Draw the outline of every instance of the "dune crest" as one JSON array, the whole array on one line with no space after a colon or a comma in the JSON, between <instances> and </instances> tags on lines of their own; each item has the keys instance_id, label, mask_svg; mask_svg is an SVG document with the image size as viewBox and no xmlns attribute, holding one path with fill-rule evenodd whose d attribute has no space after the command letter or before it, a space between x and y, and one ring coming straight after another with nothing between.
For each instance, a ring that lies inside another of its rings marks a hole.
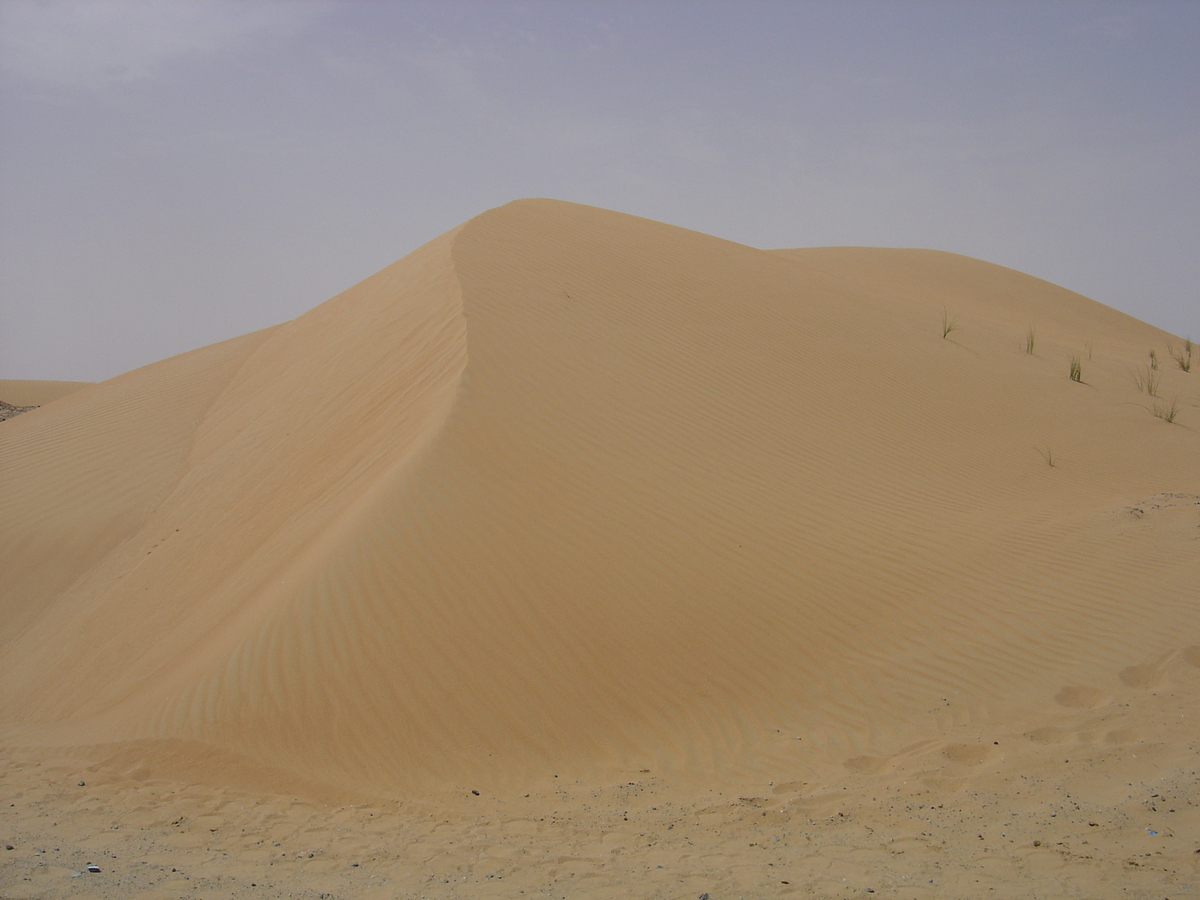
<instances>
[{"instance_id":1,"label":"dune crest","mask_svg":"<svg viewBox=\"0 0 1200 900\"><path fill-rule=\"evenodd\" d=\"M1197 639L1195 530L1200 522L1195 374L1169 368L1169 335L1069 291L999 266L937 251L852 248L764 251L635 217L556 201L524 200L482 214L294 321L136 370L0 425L6 471L0 501L0 571L4 572L0 738L9 745L197 746L350 791L389 796L469 783L503 789L558 775L595 780L647 769L682 783L788 782L835 773L884 771L917 744L956 766L988 765L991 746L947 739L950 732L1100 706L1123 673ZM1163 421L1131 375L1157 347L1162 395L1186 398L1176 424ZM1070 358L1082 359L1082 384L1067 377Z\"/></svg>"}]
</instances>

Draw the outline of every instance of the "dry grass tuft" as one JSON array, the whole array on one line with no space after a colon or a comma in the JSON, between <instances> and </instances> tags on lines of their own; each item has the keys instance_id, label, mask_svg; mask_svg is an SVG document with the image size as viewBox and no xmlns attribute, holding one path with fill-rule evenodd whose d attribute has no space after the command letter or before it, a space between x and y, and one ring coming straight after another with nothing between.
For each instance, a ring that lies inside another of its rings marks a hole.
<instances>
[{"instance_id":1,"label":"dry grass tuft","mask_svg":"<svg viewBox=\"0 0 1200 900\"><path fill-rule=\"evenodd\" d=\"M1160 376L1155 367L1149 366L1134 371L1134 380L1138 389L1151 396L1157 396L1158 392Z\"/></svg>"},{"instance_id":2,"label":"dry grass tuft","mask_svg":"<svg viewBox=\"0 0 1200 900\"><path fill-rule=\"evenodd\" d=\"M942 315L942 339L948 339L949 335L959 329L957 317L951 317L944 307Z\"/></svg>"},{"instance_id":3,"label":"dry grass tuft","mask_svg":"<svg viewBox=\"0 0 1200 900\"><path fill-rule=\"evenodd\" d=\"M1182 371L1186 372L1190 372L1192 365L1193 347L1193 343L1190 339L1185 339L1182 349L1176 353L1173 347L1168 346L1168 352L1177 363Z\"/></svg>"},{"instance_id":4,"label":"dry grass tuft","mask_svg":"<svg viewBox=\"0 0 1200 900\"><path fill-rule=\"evenodd\" d=\"M1165 401L1159 400L1154 403L1152 410L1153 415L1170 424L1174 423L1179 411L1178 398L1172 400L1169 404Z\"/></svg>"},{"instance_id":5,"label":"dry grass tuft","mask_svg":"<svg viewBox=\"0 0 1200 900\"><path fill-rule=\"evenodd\" d=\"M1079 355L1072 355L1070 359L1069 370L1069 376L1071 380L1079 383L1083 383L1082 376L1082 367Z\"/></svg>"}]
</instances>

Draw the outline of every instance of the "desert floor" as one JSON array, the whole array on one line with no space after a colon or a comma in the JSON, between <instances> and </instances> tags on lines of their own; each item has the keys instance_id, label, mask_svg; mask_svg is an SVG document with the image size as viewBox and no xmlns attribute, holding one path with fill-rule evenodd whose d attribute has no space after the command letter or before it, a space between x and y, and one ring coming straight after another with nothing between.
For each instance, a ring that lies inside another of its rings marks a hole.
<instances>
[{"instance_id":1,"label":"desert floor","mask_svg":"<svg viewBox=\"0 0 1200 900\"><path fill-rule=\"evenodd\" d=\"M1200 892L1200 780L1197 776L1200 647L1153 664L1153 683L1127 684L1150 675L1149 669L1114 677L1080 708L1071 695L1036 728L1022 734L994 731L911 748L893 758L862 761L864 771L822 784L746 784L744 795L676 790L648 771L624 783L589 785L563 779L530 786L529 795L475 796L467 789L423 801L332 805L286 796L205 787L78 759L10 754L0 775L5 853L0 871L0 895L9 898L338 898L611 897L682 898L864 897L917 898L1189 898Z\"/></svg>"}]
</instances>

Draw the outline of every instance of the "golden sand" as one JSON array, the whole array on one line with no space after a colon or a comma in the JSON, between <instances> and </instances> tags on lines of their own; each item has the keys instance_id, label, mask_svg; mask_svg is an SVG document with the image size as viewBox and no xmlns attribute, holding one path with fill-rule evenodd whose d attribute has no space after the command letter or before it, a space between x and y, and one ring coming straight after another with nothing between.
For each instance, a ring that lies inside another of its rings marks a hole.
<instances>
[{"instance_id":1,"label":"golden sand","mask_svg":"<svg viewBox=\"0 0 1200 900\"><path fill-rule=\"evenodd\" d=\"M614 896L893 897L1192 896L1200 894L1194 715L1200 710L1200 375L1177 364L1181 340L1070 291L986 262L937 251L843 248L765 251L626 215L557 201L522 200L483 214L295 320L84 387L0 425L0 741L10 765L1 782L11 851L0 859L0 896ZM99 872L70 876L104 853L115 854Z\"/></svg>"}]
</instances>

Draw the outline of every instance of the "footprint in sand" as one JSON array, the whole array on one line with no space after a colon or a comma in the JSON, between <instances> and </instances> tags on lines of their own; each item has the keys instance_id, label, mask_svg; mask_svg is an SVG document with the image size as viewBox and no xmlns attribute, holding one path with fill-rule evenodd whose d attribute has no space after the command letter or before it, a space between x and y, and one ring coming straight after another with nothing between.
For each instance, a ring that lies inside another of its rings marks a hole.
<instances>
[{"instance_id":1,"label":"footprint in sand","mask_svg":"<svg viewBox=\"0 0 1200 900\"><path fill-rule=\"evenodd\" d=\"M1104 705L1109 701L1109 693L1096 688L1073 686L1065 686L1055 696L1056 702L1065 707L1076 709L1095 709Z\"/></svg>"},{"instance_id":2,"label":"footprint in sand","mask_svg":"<svg viewBox=\"0 0 1200 900\"><path fill-rule=\"evenodd\" d=\"M892 757L876 756L860 756L845 760L844 766L852 772L859 774L878 774L890 768L892 761Z\"/></svg>"},{"instance_id":3,"label":"footprint in sand","mask_svg":"<svg viewBox=\"0 0 1200 900\"><path fill-rule=\"evenodd\" d=\"M949 744L943 751L943 755L951 761L966 765L979 765L991 758L996 751L995 746L984 744Z\"/></svg>"},{"instance_id":4,"label":"footprint in sand","mask_svg":"<svg viewBox=\"0 0 1200 900\"><path fill-rule=\"evenodd\" d=\"M1161 686L1167 680L1165 675L1157 666L1147 665L1138 665L1125 668L1119 674L1120 680L1128 686L1150 690Z\"/></svg>"},{"instance_id":5,"label":"footprint in sand","mask_svg":"<svg viewBox=\"0 0 1200 900\"><path fill-rule=\"evenodd\" d=\"M1055 727L1042 727L1033 730L1027 733L1027 737L1033 742L1041 744L1049 744L1060 743L1073 736L1072 732L1066 729Z\"/></svg>"},{"instance_id":6,"label":"footprint in sand","mask_svg":"<svg viewBox=\"0 0 1200 900\"><path fill-rule=\"evenodd\" d=\"M1138 734L1134 731L1130 729L1116 729L1108 732L1105 736L1105 741L1110 744L1120 745L1133 743L1139 739Z\"/></svg>"},{"instance_id":7,"label":"footprint in sand","mask_svg":"<svg viewBox=\"0 0 1200 900\"><path fill-rule=\"evenodd\" d=\"M807 785L805 782L793 781L774 786L773 790L773 794L796 793L804 792L803 791Z\"/></svg>"}]
</instances>

